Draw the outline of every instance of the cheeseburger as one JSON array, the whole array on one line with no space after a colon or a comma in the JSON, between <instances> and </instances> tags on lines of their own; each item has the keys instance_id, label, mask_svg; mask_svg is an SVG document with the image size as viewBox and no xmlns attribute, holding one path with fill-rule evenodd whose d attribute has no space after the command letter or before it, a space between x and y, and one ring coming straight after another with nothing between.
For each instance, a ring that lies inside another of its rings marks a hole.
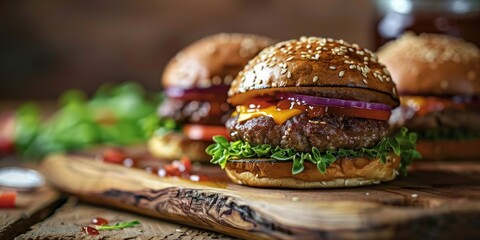
<instances>
[{"instance_id":1,"label":"cheeseburger","mask_svg":"<svg viewBox=\"0 0 480 240\"><path fill-rule=\"evenodd\" d=\"M390 121L393 128L404 126L418 133L419 137L417 148L424 158L433 159L467 159L480 157L480 104L479 100L480 92L480 51L476 46L460 39L442 35L430 34L422 34L418 36L411 34L406 34L397 40L386 45L379 52L379 60L388 67L401 95L401 106L393 111Z\"/></svg>"},{"instance_id":2,"label":"cheeseburger","mask_svg":"<svg viewBox=\"0 0 480 240\"><path fill-rule=\"evenodd\" d=\"M205 153L205 148L210 144L213 135L228 135L223 124L231 113L231 109L226 102L227 94L230 84L233 79L249 60L255 56L258 52L272 43L271 39L249 34L229 34L223 33L204 38L192 44L181 51L167 64L162 77L162 82L166 94L166 98L159 107L158 112L161 120L159 128L148 143L150 152L155 156L165 160L178 159L186 154L192 161L207 161L211 158Z\"/></svg>"},{"instance_id":3,"label":"cheeseburger","mask_svg":"<svg viewBox=\"0 0 480 240\"><path fill-rule=\"evenodd\" d=\"M388 122L392 108L398 106L399 102L395 86L385 66L379 63L375 54L371 51L341 40L334 40L329 38L303 37L298 40L285 41L265 49L248 63L233 81L228 94L228 102L236 108L226 123L232 142L221 136L214 137L215 144L210 145L206 150L212 157L211 162L221 165L233 181L240 184L262 187L308 188L343 187L366 185L393 180L399 172L405 171L412 158L419 156L415 149L415 135L407 133L404 129L394 136L388 136Z\"/></svg>"}]
</instances>

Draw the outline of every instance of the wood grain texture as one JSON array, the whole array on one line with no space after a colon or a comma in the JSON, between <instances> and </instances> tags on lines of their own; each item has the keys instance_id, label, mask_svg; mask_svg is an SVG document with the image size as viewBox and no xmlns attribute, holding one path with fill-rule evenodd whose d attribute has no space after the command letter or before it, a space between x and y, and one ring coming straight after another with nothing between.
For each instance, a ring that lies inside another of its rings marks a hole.
<instances>
[{"instance_id":1,"label":"wood grain texture","mask_svg":"<svg viewBox=\"0 0 480 240\"><path fill-rule=\"evenodd\" d=\"M48 186L45 186L33 192L19 192L17 199L17 206L13 209L0 209L0 239L11 239L20 234L29 230L30 226L44 219L53 213L64 201L60 194L55 190Z\"/></svg>"},{"instance_id":2,"label":"wood grain texture","mask_svg":"<svg viewBox=\"0 0 480 240\"><path fill-rule=\"evenodd\" d=\"M20 234L29 230L31 226L49 216L60 206L65 202L65 198L50 186L47 185L34 191L24 192L18 192L16 203L16 208L12 209L0 209L0 239L12 239ZM23 162L19 156L11 155L4 157L0 157L0 167L23 167L35 169L39 166L35 164Z\"/></svg>"},{"instance_id":3,"label":"wood grain texture","mask_svg":"<svg viewBox=\"0 0 480 240\"><path fill-rule=\"evenodd\" d=\"M462 171L443 171L441 166L415 165L408 178L401 178L393 182L375 186L345 189L309 190L283 190L251 188L223 182L213 182L197 183L180 179L160 178L148 174L141 170L93 161L89 158L67 155L57 155L49 158L43 163L44 170L51 181L62 190L73 193L88 201L121 208L159 218L212 230L243 238L268 239L335 239L339 238L372 239L410 238L414 239L437 238L471 238L480 237L480 192L479 165L467 166L469 170L464 175Z\"/></svg>"},{"instance_id":4,"label":"wood grain texture","mask_svg":"<svg viewBox=\"0 0 480 240\"><path fill-rule=\"evenodd\" d=\"M102 208L97 207L81 203L72 198L52 216L46 220L33 226L32 230L17 237L16 240L33 239L41 240L46 239L80 239L84 238L91 239L137 239L141 240L146 239L180 239L184 240L191 239L201 240L214 239L233 239L233 238L217 233L201 230L194 228L154 219L120 211ZM93 217L102 217L110 221L110 224L123 221L139 220L142 224L131 228L126 228L121 230L109 231L100 231L100 234L96 236L83 234L80 230L82 226L87 226Z\"/></svg>"}]
</instances>

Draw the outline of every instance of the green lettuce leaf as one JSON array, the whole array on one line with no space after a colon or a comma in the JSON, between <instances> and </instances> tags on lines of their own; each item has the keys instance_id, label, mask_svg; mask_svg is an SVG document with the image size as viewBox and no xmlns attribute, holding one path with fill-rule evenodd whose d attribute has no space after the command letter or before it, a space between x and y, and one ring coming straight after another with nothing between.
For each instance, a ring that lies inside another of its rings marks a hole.
<instances>
[{"instance_id":1,"label":"green lettuce leaf","mask_svg":"<svg viewBox=\"0 0 480 240\"><path fill-rule=\"evenodd\" d=\"M407 128L402 128L396 135L387 137L383 139L376 145L370 148L361 148L357 150L347 149L328 150L324 152L320 152L318 148L313 147L311 152L300 152L293 149L285 149L278 147L273 147L267 144L252 146L249 143L238 140L230 143L224 136L217 136L213 137L214 144L207 147L206 153L212 156L211 163L218 164L224 168L228 160L248 158L271 158L280 161L293 161L292 170L293 175L297 174L303 171L305 161L315 164L321 173L325 173L328 167L339 158L346 157L357 157L378 158L385 164L387 157L392 152L396 155L401 157L400 167L399 172L405 176L407 172L406 167L411 164L413 159L421 157L420 153L415 150L417 137L415 133L408 132Z\"/></svg>"}]
</instances>

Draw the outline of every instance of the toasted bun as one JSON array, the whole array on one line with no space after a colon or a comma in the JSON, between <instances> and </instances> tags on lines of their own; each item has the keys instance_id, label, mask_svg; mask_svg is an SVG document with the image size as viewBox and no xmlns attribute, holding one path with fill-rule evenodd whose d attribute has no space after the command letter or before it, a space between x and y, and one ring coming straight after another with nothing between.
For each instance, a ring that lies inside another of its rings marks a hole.
<instances>
[{"instance_id":1,"label":"toasted bun","mask_svg":"<svg viewBox=\"0 0 480 240\"><path fill-rule=\"evenodd\" d=\"M417 140L417 149L422 155L422 160L474 160L480 160L480 139L476 139L474 140Z\"/></svg>"},{"instance_id":2,"label":"toasted bun","mask_svg":"<svg viewBox=\"0 0 480 240\"><path fill-rule=\"evenodd\" d=\"M417 36L411 33L404 35L397 40L389 43L382 47L378 53L379 61L387 66L397 87L400 94L411 95L476 95L480 94L480 50L474 45L459 39L443 35L431 34L422 34Z\"/></svg>"},{"instance_id":3,"label":"toasted bun","mask_svg":"<svg viewBox=\"0 0 480 240\"><path fill-rule=\"evenodd\" d=\"M379 159L355 158L351 158L337 159L327 170L324 174L320 173L315 165L309 162L304 163L304 170L300 173L293 176L291 172L292 166L292 161L279 161L260 159L249 159L245 160L229 161L225 167L227 174L233 182L245 185L259 187L290 188L319 188L348 187L377 184L383 181L389 181L395 179L400 163L400 158L392 154L387 157L387 161L384 165Z\"/></svg>"},{"instance_id":4,"label":"toasted bun","mask_svg":"<svg viewBox=\"0 0 480 240\"><path fill-rule=\"evenodd\" d=\"M187 138L183 135L179 133L172 132L164 135L155 135L149 139L148 144L148 150L153 156L166 161L179 159L183 156L188 156L192 161L203 162L208 162L212 158L204 152L207 147L211 142L202 141L196 140L192 140Z\"/></svg>"},{"instance_id":5,"label":"toasted bun","mask_svg":"<svg viewBox=\"0 0 480 240\"><path fill-rule=\"evenodd\" d=\"M231 34L223 33L207 37L195 42L178 53L167 65L163 73L162 82L164 87L197 88L205 88L214 85L219 85L224 84L229 85L232 80L250 59L256 55L259 51L274 43L271 39L251 34Z\"/></svg>"},{"instance_id":6,"label":"toasted bun","mask_svg":"<svg viewBox=\"0 0 480 240\"><path fill-rule=\"evenodd\" d=\"M265 49L248 63L233 81L229 93L229 102L234 105L239 105L249 98L254 96L276 91L303 92L307 91L320 96L341 98L384 103L388 104L394 107L398 106L399 101L394 84L391 80L389 72L384 65L378 63L376 55L372 51L362 48L355 44L350 44L340 40L312 37L303 37L298 40L291 40L278 43Z\"/></svg>"}]
</instances>

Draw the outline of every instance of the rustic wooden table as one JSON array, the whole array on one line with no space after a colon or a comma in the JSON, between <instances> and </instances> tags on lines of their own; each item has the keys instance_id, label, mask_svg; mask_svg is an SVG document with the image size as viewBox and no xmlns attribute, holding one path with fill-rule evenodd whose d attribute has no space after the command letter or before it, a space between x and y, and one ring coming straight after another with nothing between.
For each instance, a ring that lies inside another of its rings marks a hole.
<instances>
[{"instance_id":1,"label":"rustic wooden table","mask_svg":"<svg viewBox=\"0 0 480 240\"><path fill-rule=\"evenodd\" d=\"M165 221L155 219L119 210L109 208L94 206L81 202L77 198L68 196L61 193L49 186L45 186L33 192L20 192L17 201L17 208L13 209L0 209L0 239L110 239L224 239L234 239L234 238L221 234ZM113 231L102 231L101 235L95 236L91 236L83 234L80 227L88 225L93 217L102 217L109 220L112 223L124 221L139 220L141 225L131 228ZM8 157L6 158L0 158L0 167L9 166L19 166L19 160L14 157ZM28 163L28 167L37 167Z\"/></svg>"}]
</instances>

